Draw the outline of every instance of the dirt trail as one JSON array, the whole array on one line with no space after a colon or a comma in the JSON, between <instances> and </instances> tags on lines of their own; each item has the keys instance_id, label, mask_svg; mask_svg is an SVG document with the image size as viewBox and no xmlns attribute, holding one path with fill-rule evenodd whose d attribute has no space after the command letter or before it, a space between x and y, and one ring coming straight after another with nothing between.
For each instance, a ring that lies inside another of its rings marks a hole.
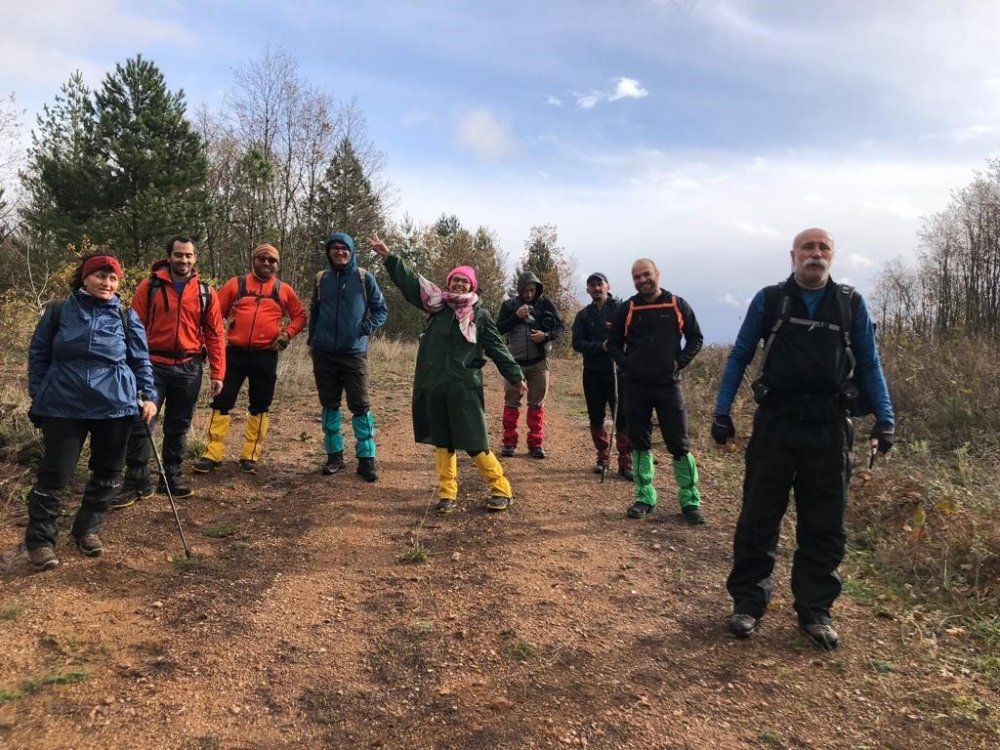
<instances>
[{"instance_id":1,"label":"dirt trail","mask_svg":"<svg viewBox=\"0 0 1000 750\"><path fill-rule=\"evenodd\" d=\"M231 461L212 476L194 479L197 497L178 502L196 557L185 564L165 499L157 497L111 516L105 526L106 555L89 561L62 545L63 566L45 575L28 574L18 558L0 582L0 692L0 697L0 746L14 748L700 748L996 748L996 698L922 642L911 639L889 611L844 596L835 611L845 644L836 654L821 653L798 637L788 593L786 557L779 561L775 600L761 632L748 642L735 642L723 626L729 607L723 586L738 503L741 457L702 450L699 455L709 526L684 526L669 489L649 522L625 520L632 486L610 475L602 485L594 475L575 362L557 362L554 377L560 384L548 411L547 460L519 456L505 461L518 499L510 513L491 515L480 508L486 493L468 458L460 456L460 511L447 518L433 516L432 449L412 443L404 387L375 398L382 480L369 486L349 470L330 479L319 475L319 429L311 392L276 409L262 473L248 478ZM489 372L488 412L498 428L500 382ZM430 551L426 563L406 565L398 558L416 544ZM23 530L7 525L0 532L1 549L12 550ZM658 486L672 485L663 451ZM236 422L229 440L234 446L242 424Z\"/></svg>"}]
</instances>

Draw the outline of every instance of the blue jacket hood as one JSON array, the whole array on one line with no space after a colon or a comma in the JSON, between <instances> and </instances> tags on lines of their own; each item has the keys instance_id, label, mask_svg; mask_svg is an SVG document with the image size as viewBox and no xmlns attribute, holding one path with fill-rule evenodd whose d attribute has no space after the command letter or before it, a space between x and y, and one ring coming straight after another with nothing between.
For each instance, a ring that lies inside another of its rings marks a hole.
<instances>
[{"instance_id":1,"label":"blue jacket hood","mask_svg":"<svg viewBox=\"0 0 1000 750\"><path fill-rule=\"evenodd\" d=\"M351 236L343 232L334 232L328 236L324 245L324 252L327 258L328 263L331 269L334 267L332 261L330 260L328 251L331 244L336 241L344 243L350 250L350 258L346 267L345 271L353 270L356 266L356 253L354 240Z\"/></svg>"}]
</instances>

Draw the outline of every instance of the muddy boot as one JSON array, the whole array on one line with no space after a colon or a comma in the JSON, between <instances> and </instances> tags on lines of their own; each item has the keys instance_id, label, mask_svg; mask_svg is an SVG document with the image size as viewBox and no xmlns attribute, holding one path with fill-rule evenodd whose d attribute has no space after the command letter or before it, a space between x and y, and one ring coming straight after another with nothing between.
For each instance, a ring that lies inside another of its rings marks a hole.
<instances>
[{"instance_id":1,"label":"muddy boot","mask_svg":"<svg viewBox=\"0 0 1000 750\"><path fill-rule=\"evenodd\" d=\"M328 453L326 463L322 468L321 473L326 476L330 476L339 472L345 468L345 464L343 456L343 452L342 450L338 452Z\"/></svg>"}]
</instances>

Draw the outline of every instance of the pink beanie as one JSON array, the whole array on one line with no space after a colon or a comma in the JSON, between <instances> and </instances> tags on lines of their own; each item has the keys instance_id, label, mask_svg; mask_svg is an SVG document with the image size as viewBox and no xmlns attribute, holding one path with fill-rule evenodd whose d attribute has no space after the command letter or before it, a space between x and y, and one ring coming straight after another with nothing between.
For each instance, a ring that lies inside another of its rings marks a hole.
<instances>
[{"instance_id":1,"label":"pink beanie","mask_svg":"<svg viewBox=\"0 0 1000 750\"><path fill-rule=\"evenodd\" d=\"M471 283L471 291L475 291L479 288L475 271L471 266L458 266L450 271L446 278L446 285L449 285L454 276L459 275L468 279Z\"/></svg>"}]
</instances>

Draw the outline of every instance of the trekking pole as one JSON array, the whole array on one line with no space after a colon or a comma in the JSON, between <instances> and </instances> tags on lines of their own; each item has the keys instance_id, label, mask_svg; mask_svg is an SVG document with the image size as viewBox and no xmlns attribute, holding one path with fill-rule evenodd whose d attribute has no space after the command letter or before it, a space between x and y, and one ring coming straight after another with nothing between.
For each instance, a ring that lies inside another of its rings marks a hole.
<instances>
[{"instance_id":1,"label":"trekking pole","mask_svg":"<svg viewBox=\"0 0 1000 750\"><path fill-rule=\"evenodd\" d=\"M608 459L602 466L601 477L600 483L603 484L610 462L614 445L617 428L617 415L620 405L620 401L618 389L618 382L617 369L616 365L612 363L614 406L612 410L612 424L609 438Z\"/></svg>"},{"instance_id":2,"label":"trekking pole","mask_svg":"<svg viewBox=\"0 0 1000 750\"><path fill-rule=\"evenodd\" d=\"M151 428L149 422L143 420L145 432L150 444L151 449L155 457L160 477L166 492L180 535L185 554L186 559L192 559L192 553L187 543L181 524L170 486L165 471L160 455L156 448Z\"/></svg>"}]
</instances>

